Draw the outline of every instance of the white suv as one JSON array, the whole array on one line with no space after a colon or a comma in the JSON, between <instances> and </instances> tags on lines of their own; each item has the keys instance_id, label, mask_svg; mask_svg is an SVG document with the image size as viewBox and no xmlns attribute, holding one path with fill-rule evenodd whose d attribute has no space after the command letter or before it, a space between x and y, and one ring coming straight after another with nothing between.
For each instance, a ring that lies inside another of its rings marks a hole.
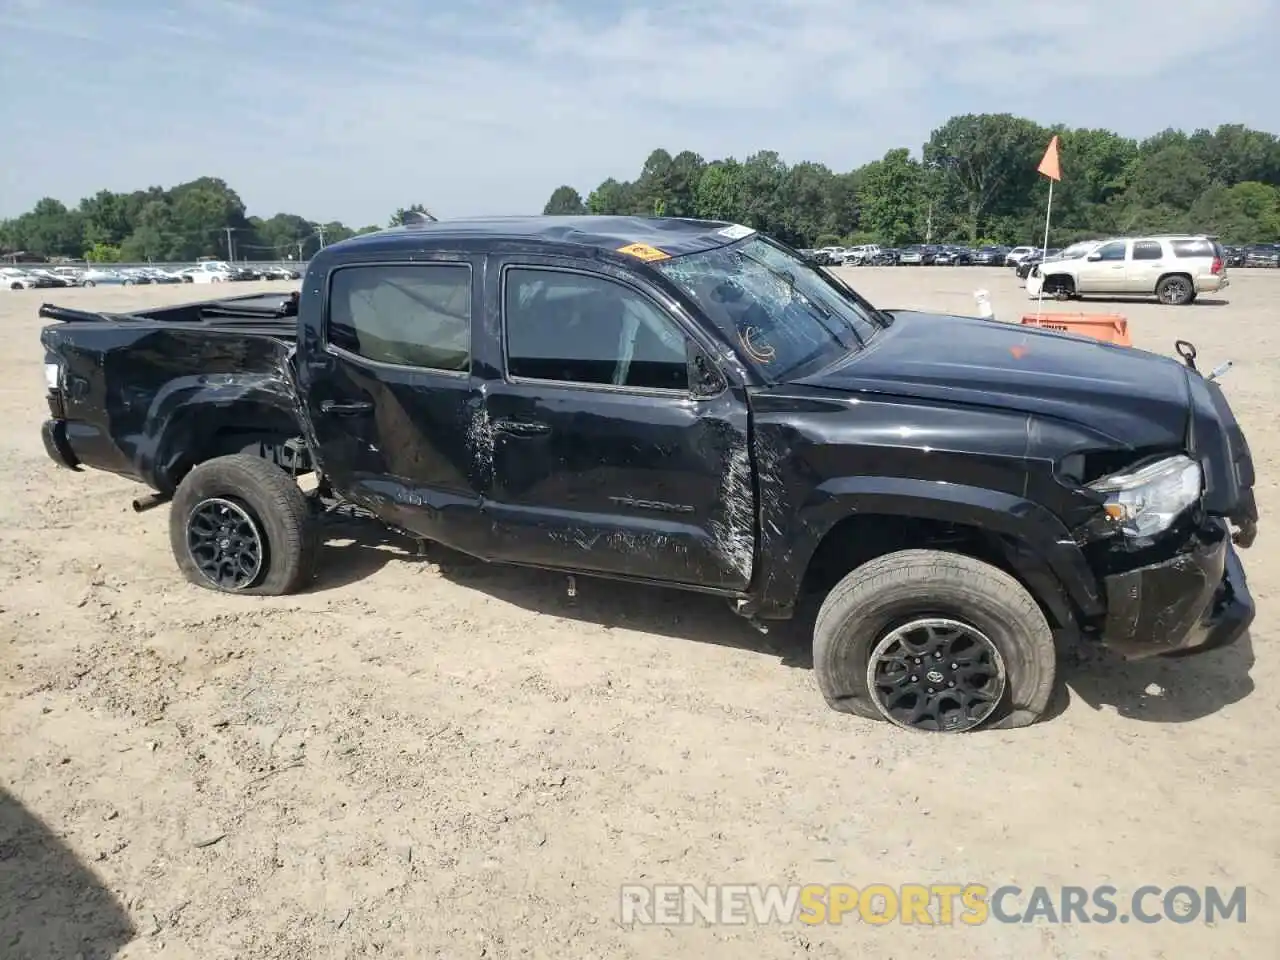
<instances>
[{"instance_id":1,"label":"white suv","mask_svg":"<svg viewBox=\"0 0 1280 960\"><path fill-rule=\"evenodd\" d=\"M858 245L846 249L843 258L843 265L860 265L880 254L881 248L873 243L868 245Z\"/></svg>"},{"instance_id":2,"label":"white suv","mask_svg":"<svg viewBox=\"0 0 1280 960\"><path fill-rule=\"evenodd\" d=\"M1016 266L1025 258L1037 252L1038 248L1027 246L1016 246L1005 255L1005 266Z\"/></svg>"},{"instance_id":3,"label":"white suv","mask_svg":"<svg viewBox=\"0 0 1280 960\"><path fill-rule=\"evenodd\" d=\"M1063 299L1090 295L1155 297L1162 303L1177 305L1192 303L1199 294L1218 292L1229 285L1222 247L1214 238L1202 236L1165 236L1113 239L1080 246L1063 252L1072 254L1037 265L1028 277L1026 289L1030 297L1042 295Z\"/></svg>"}]
</instances>

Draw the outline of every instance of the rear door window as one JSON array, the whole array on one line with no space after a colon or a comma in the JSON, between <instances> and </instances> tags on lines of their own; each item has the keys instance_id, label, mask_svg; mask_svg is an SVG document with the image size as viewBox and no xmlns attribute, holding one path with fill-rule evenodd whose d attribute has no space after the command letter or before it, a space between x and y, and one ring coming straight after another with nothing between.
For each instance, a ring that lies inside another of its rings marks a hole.
<instances>
[{"instance_id":1,"label":"rear door window","mask_svg":"<svg viewBox=\"0 0 1280 960\"><path fill-rule=\"evenodd\" d=\"M1163 256L1163 249L1160 241L1148 240L1134 241L1132 256L1132 260L1160 260Z\"/></svg>"},{"instance_id":2,"label":"rear door window","mask_svg":"<svg viewBox=\"0 0 1280 960\"><path fill-rule=\"evenodd\" d=\"M471 267L466 263L421 264L359 265L336 269L330 283L327 335L329 343L357 356L378 362L460 373L470 369L471 303Z\"/></svg>"}]
</instances>

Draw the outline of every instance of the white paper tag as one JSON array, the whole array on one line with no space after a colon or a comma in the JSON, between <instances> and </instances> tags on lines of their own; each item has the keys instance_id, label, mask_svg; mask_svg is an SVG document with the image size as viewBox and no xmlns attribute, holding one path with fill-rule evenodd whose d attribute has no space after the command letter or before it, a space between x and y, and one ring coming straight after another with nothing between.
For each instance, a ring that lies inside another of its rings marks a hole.
<instances>
[{"instance_id":1,"label":"white paper tag","mask_svg":"<svg viewBox=\"0 0 1280 960\"><path fill-rule=\"evenodd\" d=\"M743 225L735 224L717 231L719 235L731 240L736 240L741 239L756 233L754 229Z\"/></svg>"}]
</instances>

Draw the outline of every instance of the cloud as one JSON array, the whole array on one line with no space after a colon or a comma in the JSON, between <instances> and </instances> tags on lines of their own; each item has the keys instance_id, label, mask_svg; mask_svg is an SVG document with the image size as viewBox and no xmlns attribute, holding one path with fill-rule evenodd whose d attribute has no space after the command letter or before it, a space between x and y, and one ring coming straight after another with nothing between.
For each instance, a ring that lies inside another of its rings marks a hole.
<instances>
[{"instance_id":1,"label":"cloud","mask_svg":"<svg viewBox=\"0 0 1280 960\"><path fill-rule=\"evenodd\" d=\"M574 0L424 4L419 0L313 1L189 0L135 9L82 1L0 0L0 81L25 93L0 101L0 130L21 132L0 178L0 214L16 213L47 193L72 201L104 185L125 189L210 174L224 177L263 216L281 209L353 222L380 221L396 206L421 200L447 215L537 211L553 188L566 181L586 192L605 177L633 178L651 148L692 149L711 157L776 148L789 162L813 159L846 170L904 144L916 151L932 129L955 113L1010 110L1046 123L1112 127L1133 135L1238 121L1280 131L1280 107L1254 90L1273 89L1280 78L1272 52L1280 41L1280 0L1077 0L1033 5L1015 0L896 0L659 0L627 6Z\"/></svg>"}]
</instances>

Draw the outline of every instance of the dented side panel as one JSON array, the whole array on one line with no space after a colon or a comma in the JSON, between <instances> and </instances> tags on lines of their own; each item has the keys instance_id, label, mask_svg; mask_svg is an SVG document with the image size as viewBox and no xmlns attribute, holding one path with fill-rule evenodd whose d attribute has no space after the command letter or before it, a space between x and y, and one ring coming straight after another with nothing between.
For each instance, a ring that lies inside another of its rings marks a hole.
<instances>
[{"instance_id":1,"label":"dented side panel","mask_svg":"<svg viewBox=\"0 0 1280 960\"><path fill-rule=\"evenodd\" d=\"M177 472L211 442L221 428L238 422L248 428L299 430L297 397L289 367L292 345L286 338L260 333L202 327L179 327L149 322L121 324L72 322L44 328L41 337L44 347L64 363L63 400L68 441L82 464L133 478L167 494L174 488Z\"/></svg>"},{"instance_id":2,"label":"dented side panel","mask_svg":"<svg viewBox=\"0 0 1280 960\"><path fill-rule=\"evenodd\" d=\"M548 433L529 435L492 430L491 482L486 491L483 514L491 530L493 557L514 562L690 585L734 594L748 588L755 564L755 496L745 401L729 391L714 401L587 389L560 384L486 384L487 423L520 422L546 424Z\"/></svg>"}]
</instances>

